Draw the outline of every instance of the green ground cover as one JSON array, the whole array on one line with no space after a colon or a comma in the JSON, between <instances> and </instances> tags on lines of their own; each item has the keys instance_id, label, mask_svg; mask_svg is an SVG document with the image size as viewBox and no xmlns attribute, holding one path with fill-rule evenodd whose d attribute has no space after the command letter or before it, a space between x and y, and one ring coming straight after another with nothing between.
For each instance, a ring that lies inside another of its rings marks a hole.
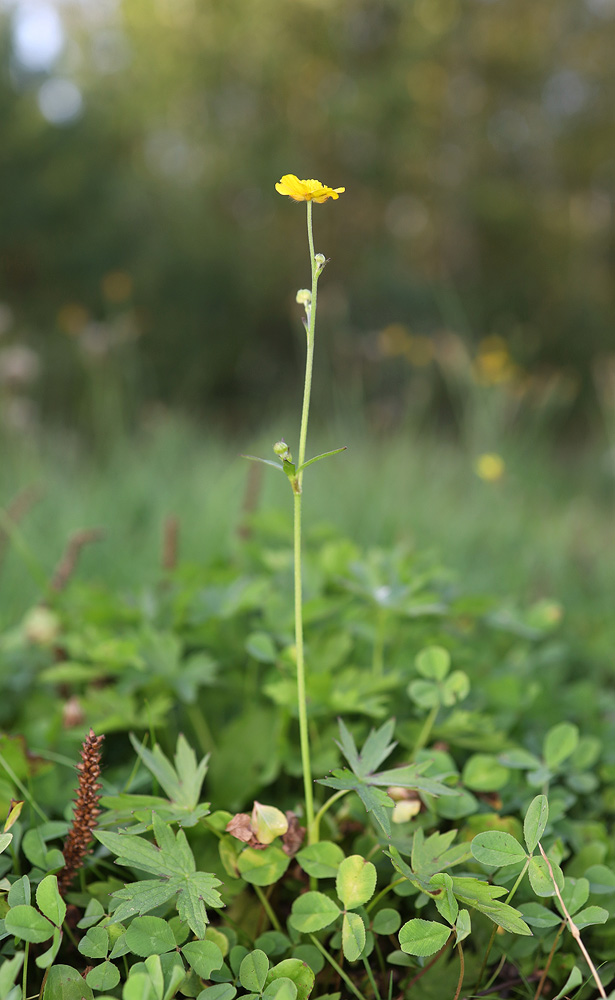
<instances>
[{"instance_id":1,"label":"green ground cover","mask_svg":"<svg viewBox=\"0 0 615 1000\"><path fill-rule=\"evenodd\" d=\"M302 846L302 764L298 747L292 604L292 527L285 481L267 468L259 480L231 444L176 423L113 450L102 464L52 445L6 454L3 500L35 482L42 494L7 539L2 571L4 629L1 635L0 795L8 826L0 841L2 995L17 1000L41 990L45 1000L193 996L208 1000L236 997L326 998L459 997L464 983L484 996L538 997L543 989L584 1000L596 995L589 962L595 961L604 997L615 972L615 859L610 832L615 805L614 698L610 651L614 631L608 608L613 576L609 485L596 454L567 460L508 446L503 475L494 483L480 478L469 450L410 435L384 441L352 440L344 454L313 469L305 504L304 606L308 707L316 817ZM71 888L58 880L66 860L57 847L67 834L77 749L88 727L105 736L102 799L94 850ZM85 547L71 575L49 590L59 558L77 529L102 526L105 537ZM178 519L178 546L163 553L163 524L171 513ZM279 429L245 449L266 454ZM315 434L314 450L340 441L336 435ZM11 798L26 801L20 817L11 813Z\"/></svg>"},{"instance_id":2,"label":"green ground cover","mask_svg":"<svg viewBox=\"0 0 615 1000\"><path fill-rule=\"evenodd\" d=\"M500 482L484 482L475 473L476 452L429 436L396 434L383 440L356 434L351 423L315 433L316 453L339 439L349 446L336 467L323 463L314 471L318 481L305 499L309 523L333 525L364 547L398 544L435 553L466 591L493 592L520 602L545 597L557 598L584 638L598 647L600 634L605 636L604 653L608 648L610 596L615 588L615 529L612 515L613 485L606 471L605 450L601 445L563 455L545 446L526 448L521 440L510 439L504 451L506 470ZM39 496L19 523L19 531L44 579L49 579L70 537L79 529L99 527L105 532L100 541L82 550L78 578L130 589L150 583L160 567L164 519L175 515L179 525L179 554L200 561L231 555L241 543L238 533L247 499L260 510L279 510L282 523L288 518L284 484L266 472L255 486L249 483L250 466L240 458L241 451L264 453L291 421L284 421L257 439L223 440L213 430L170 421L144 433L140 439L119 443L102 462L77 449L68 449L65 443L46 440L4 449L0 499L5 506L26 488L33 487ZM41 594L17 547L7 545L0 570L3 593L1 621L11 623Z\"/></svg>"},{"instance_id":3,"label":"green ground cover","mask_svg":"<svg viewBox=\"0 0 615 1000\"><path fill-rule=\"evenodd\" d=\"M509 355L497 344L467 367L458 447L416 433L367 439L356 423L307 438L318 282L328 260L313 249L312 206L344 192L285 174L277 192L306 202L312 288L297 292L306 330L306 373L298 441L283 428L245 448L170 423L92 457L30 440L29 450L10 450L3 470L13 493L1 515L5 603L0 642L0 810L6 817L0 839L0 997L16 1000L170 1000L178 995L206 1000L338 1000L461 996L601 996L615 979L615 857L610 829L615 808L615 708L608 599L612 544L607 483L587 454L564 467L537 445L524 412L516 436L498 435L516 398L481 376L482 367L501 372ZM69 776L79 756L76 799L71 805ZM498 454L479 444L499 439Z\"/></svg>"}]
</instances>

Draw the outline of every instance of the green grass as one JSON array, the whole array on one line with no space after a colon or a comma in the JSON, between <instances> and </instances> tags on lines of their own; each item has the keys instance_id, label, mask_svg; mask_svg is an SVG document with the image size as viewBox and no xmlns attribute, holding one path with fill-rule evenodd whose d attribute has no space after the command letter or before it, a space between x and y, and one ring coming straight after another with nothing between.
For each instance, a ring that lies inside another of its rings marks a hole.
<instances>
[{"instance_id":1,"label":"green grass","mask_svg":"<svg viewBox=\"0 0 615 1000\"><path fill-rule=\"evenodd\" d=\"M562 461L540 449L529 452L513 442L505 453L506 474L498 483L485 483L474 473L473 456L450 444L403 434L387 440L353 439L345 428L315 434L308 445L310 454L346 443L349 450L310 469L304 482L306 526L326 521L363 546L387 545L398 540L413 548L434 550L444 565L453 570L463 591L491 591L521 603L545 596L560 599L575 630L598 648L607 643L610 597L615 587L615 526L612 516L612 488L602 481L600 449ZM78 571L81 579L100 580L113 587L135 589L150 583L160 569L164 519L173 514L180 522L180 558L203 562L230 554L240 542L238 533L251 465L239 457L241 450L270 457L272 443L281 435L278 427L254 440L224 442L214 430L170 422L115 447L105 461L97 461L57 440L31 443L29 449L5 448L0 494L3 506L28 485L40 487L40 498L19 524L17 543L8 545L0 570L1 603L0 622L10 623L41 596L40 578L49 579L71 535L82 528L101 527L104 538L83 550ZM263 473L257 496L258 506L290 513L292 495L284 478L268 468ZM22 543L37 566L39 579L35 580L18 544Z\"/></svg>"}]
</instances>

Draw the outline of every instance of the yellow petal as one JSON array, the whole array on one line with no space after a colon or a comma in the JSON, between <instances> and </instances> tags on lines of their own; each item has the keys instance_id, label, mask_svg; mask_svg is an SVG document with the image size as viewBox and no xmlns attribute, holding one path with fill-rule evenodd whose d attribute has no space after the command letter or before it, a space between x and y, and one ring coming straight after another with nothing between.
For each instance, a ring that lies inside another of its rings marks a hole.
<instances>
[{"instance_id":1,"label":"yellow petal","mask_svg":"<svg viewBox=\"0 0 615 1000\"><path fill-rule=\"evenodd\" d=\"M342 187L333 189L324 185L315 178L302 180L292 173L283 176L275 186L278 193L291 197L294 201L314 201L321 204L329 198L337 199L340 193L346 190Z\"/></svg>"}]
</instances>

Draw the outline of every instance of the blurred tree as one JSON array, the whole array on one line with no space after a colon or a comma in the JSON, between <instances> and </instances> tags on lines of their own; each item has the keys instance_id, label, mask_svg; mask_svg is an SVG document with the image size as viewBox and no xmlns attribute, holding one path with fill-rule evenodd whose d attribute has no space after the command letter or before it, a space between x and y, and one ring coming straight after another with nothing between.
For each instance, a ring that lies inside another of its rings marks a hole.
<instances>
[{"instance_id":1,"label":"blurred tree","mask_svg":"<svg viewBox=\"0 0 615 1000\"><path fill-rule=\"evenodd\" d=\"M581 385L596 354L610 350L614 288L612 107L615 101L612 55L615 38L615 0L341 0L333 5L322 0L125 0L117 5L100 0L58 6L65 43L41 66L25 48L18 0L0 27L5 69L0 80L0 114L4 129L0 158L0 294L44 356L46 408L58 412L85 406L90 396L82 373L113 362L118 391L198 408L229 402L236 419L261 412L264 395L273 400L302 349L293 291L308 268L300 234L303 214L275 195L273 183L287 171L348 188L343 200L316 210L317 245L336 260L323 296L323 323L340 331L334 366L342 375L351 354L365 355L364 335L398 322L422 337L448 328L477 341L498 334L523 369L561 368Z\"/></svg>"}]
</instances>

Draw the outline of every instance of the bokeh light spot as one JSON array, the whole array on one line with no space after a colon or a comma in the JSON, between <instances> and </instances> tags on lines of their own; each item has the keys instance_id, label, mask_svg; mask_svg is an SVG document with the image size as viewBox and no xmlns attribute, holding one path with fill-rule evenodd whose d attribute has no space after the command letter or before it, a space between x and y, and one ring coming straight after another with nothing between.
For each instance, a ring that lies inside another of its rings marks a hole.
<instances>
[{"instance_id":1,"label":"bokeh light spot","mask_svg":"<svg viewBox=\"0 0 615 1000\"><path fill-rule=\"evenodd\" d=\"M108 273L104 276L101 282L102 291L106 299L110 302L117 304L125 301L131 297L133 286L133 282L131 277L126 271L116 270Z\"/></svg>"},{"instance_id":2,"label":"bokeh light spot","mask_svg":"<svg viewBox=\"0 0 615 1000\"><path fill-rule=\"evenodd\" d=\"M88 310L82 305L78 303L66 303L59 311L57 317L57 322L60 329L72 336L80 334L88 322L90 317Z\"/></svg>"},{"instance_id":3,"label":"bokeh light spot","mask_svg":"<svg viewBox=\"0 0 615 1000\"><path fill-rule=\"evenodd\" d=\"M505 470L505 463L501 456L496 453L485 453L477 457L475 464L475 469L477 476L487 482L497 482L503 477Z\"/></svg>"},{"instance_id":4,"label":"bokeh light spot","mask_svg":"<svg viewBox=\"0 0 615 1000\"><path fill-rule=\"evenodd\" d=\"M74 82L68 79L56 77L48 80L40 87L38 94L38 104L43 117L52 124L57 125L69 124L75 120L81 115L83 108L83 100L80 89Z\"/></svg>"},{"instance_id":5,"label":"bokeh light spot","mask_svg":"<svg viewBox=\"0 0 615 1000\"><path fill-rule=\"evenodd\" d=\"M48 70L60 55L64 46L65 38L61 21L57 11L51 4L42 2L19 3L13 16L12 32L15 56L24 69L34 72Z\"/></svg>"}]
</instances>

